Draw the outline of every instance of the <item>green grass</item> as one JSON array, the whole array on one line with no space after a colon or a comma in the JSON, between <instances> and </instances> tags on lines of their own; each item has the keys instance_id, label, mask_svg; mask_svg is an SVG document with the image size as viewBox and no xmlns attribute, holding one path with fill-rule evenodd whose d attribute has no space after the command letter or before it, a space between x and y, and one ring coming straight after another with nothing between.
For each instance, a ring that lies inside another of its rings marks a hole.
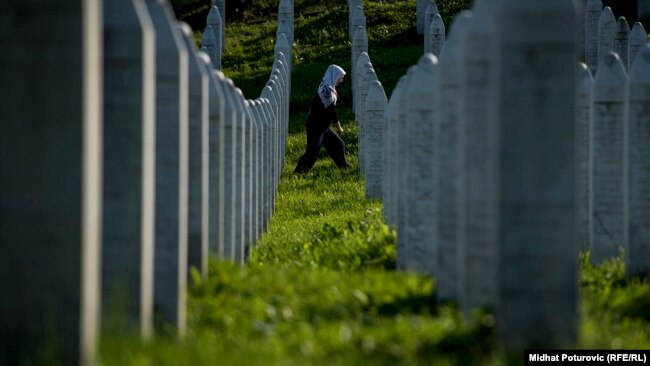
<instances>
[{"instance_id":1,"label":"green grass","mask_svg":"<svg viewBox=\"0 0 650 366\"><path fill-rule=\"evenodd\" d=\"M293 86L287 154L275 211L267 230L252 253L251 263L244 267L212 259L208 279L201 281L194 275L188 299L188 335L182 340L161 335L145 343L132 336L106 334L101 344L101 361L105 365L523 365L523 355L505 355L498 345L492 314L479 310L463 316L452 304L435 304L435 279L395 271L395 233L382 223L380 201L364 199L364 181L357 173L357 130L350 111L351 101L349 79L339 90L339 114L346 132L344 136L352 169L340 171L323 152L310 174L294 175L292 171L305 146L304 122L309 102L327 66L335 62L349 71L350 65L346 2L322 3L304 1L296 13ZM589 264L588 255L582 255L579 262L580 318L578 343L567 347L588 348L650 348L650 282L646 279L625 279L621 257L598 267ZM398 79L421 55L422 42L415 34L415 15L410 2L403 0L365 2L369 32L369 53L378 76L389 96ZM274 20L228 23L228 43L224 57L224 71L249 98L257 97L270 72L276 24ZM467 6L468 1L440 0L438 4L447 25L455 12Z\"/></svg>"}]
</instances>

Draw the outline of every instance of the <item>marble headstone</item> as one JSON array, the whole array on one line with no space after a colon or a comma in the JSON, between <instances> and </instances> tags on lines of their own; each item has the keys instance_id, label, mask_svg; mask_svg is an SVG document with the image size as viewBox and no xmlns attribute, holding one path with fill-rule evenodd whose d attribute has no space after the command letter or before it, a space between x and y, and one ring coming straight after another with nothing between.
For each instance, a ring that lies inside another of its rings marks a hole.
<instances>
[{"instance_id":1,"label":"marble headstone","mask_svg":"<svg viewBox=\"0 0 650 366\"><path fill-rule=\"evenodd\" d=\"M496 302L496 248L498 237L497 185L498 181L495 173L497 168L496 157L497 148L494 144L496 96L495 55L496 42L494 14L501 2L493 0L478 0L473 7L473 15L465 30L460 35L459 62L460 68L458 118L459 127L458 216L458 290L460 306L466 311L477 306L494 306Z\"/></svg>"},{"instance_id":2,"label":"marble headstone","mask_svg":"<svg viewBox=\"0 0 650 366\"><path fill-rule=\"evenodd\" d=\"M0 259L0 364L39 364L38 352L44 344L56 344L60 365L94 365L99 332L102 199L101 185L102 167L102 1L70 0L33 4L18 0L5 0L0 7L0 14L7 34L0 38L3 53L0 59L1 100L0 117L3 131L0 135L0 218L0 242L3 248Z\"/></svg>"},{"instance_id":3,"label":"marble headstone","mask_svg":"<svg viewBox=\"0 0 650 366\"><path fill-rule=\"evenodd\" d=\"M601 62L603 57L609 52L614 50L614 40L616 32L616 24L617 22L610 7L608 6L602 10L598 25L598 65Z\"/></svg>"},{"instance_id":4,"label":"marble headstone","mask_svg":"<svg viewBox=\"0 0 650 366\"><path fill-rule=\"evenodd\" d=\"M592 164L590 175L591 188L590 193L590 233L591 259L595 264L616 257L623 244L623 167L624 147L623 143L624 127L624 97L627 84L627 76L619 56L613 52L609 52L601 60L594 81L592 100L591 160Z\"/></svg>"},{"instance_id":5,"label":"marble headstone","mask_svg":"<svg viewBox=\"0 0 650 366\"><path fill-rule=\"evenodd\" d=\"M613 51L619 54L624 67L628 70L629 50L629 45L630 29L627 20L622 16L618 18L615 31L613 46Z\"/></svg>"},{"instance_id":6,"label":"marble headstone","mask_svg":"<svg viewBox=\"0 0 650 366\"><path fill-rule=\"evenodd\" d=\"M628 64L627 70L631 70L635 59L641 47L648 43L648 36L641 22L636 22L633 27L630 33L629 43L629 47Z\"/></svg>"},{"instance_id":7,"label":"marble headstone","mask_svg":"<svg viewBox=\"0 0 650 366\"><path fill-rule=\"evenodd\" d=\"M208 264L208 220L207 213L209 201L208 192L208 139L209 133L208 129L209 117L209 74L212 69L206 69L204 62L197 57L198 50L192 38L192 30L186 22L180 22L176 25L182 35L188 56L188 86L189 94L188 107L189 111L188 120L188 247L188 267L195 267L202 275L207 278Z\"/></svg>"},{"instance_id":8,"label":"marble headstone","mask_svg":"<svg viewBox=\"0 0 650 366\"><path fill-rule=\"evenodd\" d=\"M437 209L434 201L437 193L437 182L438 167L436 166L438 150L434 143L437 119L435 95L437 80L437 58L431 54L425 54L420 58L417 68L411 77L411 82L405 91L407 99L407 107L406 127L408 156L406 172L407 183L404 187L405 191L407 215L406 226L398 230L406 232L404 246L406 246L406 269L420 273L430 275L436 275L438 237L437 228L432 223L436 221Z\"/></svg>"},{"instance_id":9,"label":"marble headstone","mask_svg":"<svg viewBox=\"0 0 650 366\"><path fill-rule=\"evenodd\" d=\"M590 161L590 135L591 113L591 100L593 84L593 78L587 65L583 63L577 63L577 72L575 124L576 180L576 237L579 248L584 249L588 249L589 239L589 209L590 185L589 181Z\"/></svg>"},{"instance_id":10,"label":"marble headstone","mask_svg":"<svg viewBox=\"0 0 650 366\"><path fill-rule=\"evenodd\" d=\"M102 260L102 311L104 327L110 326L112 331L122 332L136 329L145 337L150 337L153 329L154 196L155 156L154 144L155 138L155 87L154 31L152 22L144 3L130 0L104 1L104 80L103 119L104 123L103 146L103 183ZM117 308L125 309L118 315ZM127 329L115 329L123 325ZM110 315L112 322L107 321Z\"/></svg>"},{"instance_id":11,"label":"marble headstone","mask_svg":"<svg viewBox=\"0 0 650 366\"><path fill-rule=\"evenodd\" d=\"M498 149L498 169L490 172L498 176L497 195L499 222L497 248L498 264L496 316L498 330L506 347L516 349L534 345L541 347L558 347L575 342L577 330L577 273L576 269L577 247L575 240L575 169L574 136L576 39L567 35L575 34L575 13L572 3L565 0L550 0L534 2L522 2L518 0L505 0L495 19L507 20L497 23L497 56L498 90L497 99ZM549 18L553 19L553 27L546 27Z\"/></svg>"},{"instance_id":12,"label":"marble headstone","mask_svg":"<svg viewBox=\"0 0 650 366\"><path fill-rule=\"evenodd\" d=\"M598 39L599 20L603 9L602 0L588 0L586 7L585 22L585 60L592 73L595 74L597 70L599 60L598 55Z\"/></svg>"},{"instance_id":13,"label":"marble headstone","mask_svg":"<svg viewBox=\"0 0 650 366\"><path fill-rule=\"evenodd\" d=\"M186 324L187 242L188 161L188 54L181 35L177 28L172 9L168 3L156 0L147 0L146 3L155 27L156 37L156 141L155 145L156 155L155 221L154 306L156 318L177 328L180 335L184 334ZM162 330L165 326L161 323L155 323L156 330Z\"/></svg>"},{"instance_id":14,"label":"marble headstone","mask_svg":"<svg viewBox=\"0 0 650 366\"><path fill-rule=\"evenodd\" d=\"M445 42L446 34L445 26L440 15L436 14L433 18L429 28L430 33L429 37L430 41L429 52L437 56L439 56L442 48Z\"/></svg>"},{"instance_id":15,"label":"marble headstone","mask_svg":"<svg viewBox=\"0 0 650 366\"><path fill-rule=\"evenodd\" d=\"M365 194L366 198L381 198L382 194L382 163L384 151L382 147L383 143L383 126L382 122L387 100L383 87L379 81L373 80L368 87L369 91L365 101L366 139L366 167Z\"/></svg>"},{"instance_id":16,"label":"marble headstone","mask_svg":"<svg viewBox=\"0 0 650 366\"><path fill-rule=\"evenodd\" d=\"M439 245L437 269L436 295L439 301L458 300L458 284L457 280L458 264L457 237L458 195L458 128L460 71L459 66L459 44L462 34L471 20L471 13L467 10L457 14L452 23L450 37L443 46L438 62L437 107L438 113L438 130L434 144L438 146L438 194L436 200L440 213L433 225L437 225Z\"/></svg>"},{"instance_id":17,"label":"marble headstone","mask_svg":"<svg viewBox=\"0 0 650 366\"><path fill-rule=\"evenodd\" d=\"M625 195L626 211L625 236L626 269L627 275L639 275L650 276L650 214L650 193L648 189L650 176L650 162L648 158L650 145L650 45L645 45L641 49L631 69L629 83L629 98L627 114L628 118L625 145L627 150L626 157Z\"/></svg>"}]
</instances>

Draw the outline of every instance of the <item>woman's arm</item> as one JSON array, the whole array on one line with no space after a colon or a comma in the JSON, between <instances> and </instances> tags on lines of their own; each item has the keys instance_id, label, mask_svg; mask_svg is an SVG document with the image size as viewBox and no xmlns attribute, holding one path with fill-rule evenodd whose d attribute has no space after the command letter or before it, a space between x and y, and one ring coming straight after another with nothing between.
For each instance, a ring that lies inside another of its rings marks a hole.
<instances>
[{"instance_id":1,"label":"woman's arm","mask_svg":"<svg viewBox=\"0 0 650 366\"><path fill-rule=\"evenodd\" d=\"M344 131L340 123L337 113L336 108L334 104L331 104L330 106L326 108L326 112L331 122L336 125L336 129L341 135Z\"/></svg>"}]
</instances>

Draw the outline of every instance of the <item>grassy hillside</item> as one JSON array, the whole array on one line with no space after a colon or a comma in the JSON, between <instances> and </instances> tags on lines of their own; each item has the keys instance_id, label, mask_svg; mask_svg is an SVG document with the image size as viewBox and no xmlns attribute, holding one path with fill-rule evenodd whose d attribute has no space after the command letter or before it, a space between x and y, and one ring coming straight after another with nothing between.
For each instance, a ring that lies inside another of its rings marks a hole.
<instances>
[{"instance_id":1,"label":"grassy hillside","mask_svg":"<svg viewBox=\"0 0 650 366\"><path fill-rule=\"evenodd\" d=\"M495 333L495 318L482 309L468 315L460 314L453 304L437 305L435 301L435 280L395 271L395 234L381 221L381 202L363 199L363 180L356 172L356 145L357 131L350 112L351 100L349 78L339 90L339 113L344 127L349 159L354 169L341 171L323 154L310 173L298 176L291 173L305 146L304 122L309 102L327 66L332 62L350 70L350 46L347 36L347 6L345 1L323 2L296 1L293 89L290 128L286 160L275 212L267 231L253 252L251 264L243 268L216 260L211 260L209 277L205 282L194 278L188 301L188 337L183 341L161 336L143 344L136 338L107 333L101 345L102 363L106 365L511 365L523 365L523 355L506 355L500 350ZM625 280L621 258L594 269L583 256L579 282L581 290L579 340L572 348L650 348L650 283L646 280ZM364 5L369 31L369 53L378 76L389 96L398 79L421 55L422 41L415 33L414 1L392 0L388 1L366 1ZM228 24L224 71L250 99L258 96L270 73L276 20L251 17ZM439 0L438 4L447 25L453 13L468 6L468 0Z\"/></svg>"}]
</instances>

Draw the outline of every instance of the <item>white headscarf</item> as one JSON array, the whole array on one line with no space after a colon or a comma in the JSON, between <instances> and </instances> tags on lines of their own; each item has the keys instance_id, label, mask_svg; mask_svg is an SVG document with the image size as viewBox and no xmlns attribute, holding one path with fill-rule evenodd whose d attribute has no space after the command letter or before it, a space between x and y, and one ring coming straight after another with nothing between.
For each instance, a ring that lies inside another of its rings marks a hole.
<instances>
[{"instance_id":1,"label":"white headscarf","mask_svg":"<svg viewBox=\"0 0 650 366\"><path fill-rule=\"evenodd\" d=\"M340 67L333 64L328 67L320 85L318 89L318 94L326 109L332 104L336 105L337 98L336 85L346 74L344 70Z\"/></svg>"}]
</instances>

